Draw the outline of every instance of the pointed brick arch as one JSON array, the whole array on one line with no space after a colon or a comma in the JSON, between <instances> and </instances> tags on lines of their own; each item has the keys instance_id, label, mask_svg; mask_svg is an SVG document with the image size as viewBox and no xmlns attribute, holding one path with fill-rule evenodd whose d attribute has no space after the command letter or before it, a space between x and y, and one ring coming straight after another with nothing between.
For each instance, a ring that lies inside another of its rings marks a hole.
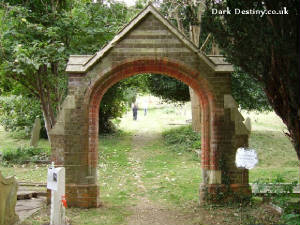
<instances>
[{"instance_id":1,"label":"pointed brick arch","mask_svg":"<svg viewBox=\"0 0 300 225\"><path fill-rule=\"evenodd\" d=\"M90 91L86 93L86 101L89 102L88 108L89 126L89 151L94 155L90 158L97 158L98 151L97 144L95 145L98 141L98 122L99 108L102 97L109 88L116 83L128 77L143 73L155 73L169 76L178 79L194 89L199 98L203 116L202 121L203 126L202 127L202 134L209 134L207 135L202 135L202 150L203 148L202 164L208 169L217 166L214 162L210 165L210 152L209 148L210 138L210 127L209 123L213 109L215 108L213 93L205 79L199 79L200 76L197 71L192 70L183 65L179 62L174 62L170 61L166 58L159 59L143 58L124 61L107 72L108 79L103 80L101 79L95 81L91 86Z\"/></svg>"},{"instance_id":2,"label":"pointed brick arch","mask_svg":"<svg viewBox=\"0 0 300 225\"><path fill-rule=\"evenodd\" d=\"M97 181L98 149L98 121L99 107L102 97L108 88L117 82L134 75L141 73L157 73L173 77L191 86L199 98L202 114L202 128L201 132L202 144L202 160L201 165L203 177L203 181L200 187L200 200L214 199L219 192L232 191L248 195L251 193L248 182L248 171L235 168L234 155L237 148L241 146L247 146L249 132L244 126L242 117L237 110L237 106L231 95L231 86L230 75L232 71L232 66L225 62L222 56L207 56L203 54L182 34L175 28L150 4L126 26L116 36L108 45L94 55L80 56L71 56L66 70L69 76L68 94L63 104L55 126L50 133L51 137L52 159L58 165L64 165L66 169L66 197L70 206L79 207L97 207L99 203L99 189Z\"/></svg>"}]
</instances>

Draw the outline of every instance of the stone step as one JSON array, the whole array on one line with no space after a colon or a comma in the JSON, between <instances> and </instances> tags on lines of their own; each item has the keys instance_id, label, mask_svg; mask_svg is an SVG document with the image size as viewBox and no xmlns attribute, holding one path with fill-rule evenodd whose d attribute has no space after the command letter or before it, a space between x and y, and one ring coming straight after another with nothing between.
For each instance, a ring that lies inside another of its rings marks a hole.
<instances>
[{"instance_id":1,"label":"stone step","mask_svg":"<svg viewBox=\"0 0 300 225\"><path fill-rule=\"evenodd\" d=\"M38 194L37 192L29 191L18 191L17 194L17 200L22 200L34 198L37 198Z\"/></svg>"},{"instance_id":2,"label":"stone step","mask_svg":"<svg viewBox=\"0 0 300 225\"><path fill-rule=\"evenodd\" d=\"M39 187L45 187L48 185L45 183L40 183L26 182L18 182L19 187L20 186L24 186Z\"/></svg>"},{"instance_id":3,"label":"stone step","mask_svg":"<svg viewBox=\"0 0 300 225\"><path fill-rule=\"evenodd\" d=\"M283 183L271 184L273 183L266 184L263 185L263 184L259 185L257 184L251 184L250 182L250 185L252 189L252 193L256 195L273 194L285 193L283 191L285 186L287 186L292 185L289 183ZM300 186L298 183L293 189L293 193L291 193L289 194L300 195ZM274 190L278 190L276 191L274 193Z\"/></svg>"},{"instance_id":4,"label":"stone step","mask_svg":"<svg viewBox=\"0 0 300 225\"><path fill-rule=\"evenodd\" d=\"M17 200L23 200L27 199L36 198L43 196L43 197L47 196L47 192L41 191L18 191L17 194Z\"/></svg>"},{"instance_id":5,"label":"stone step","mask_svg":"<svg viewBox=\"0 0 300 225\"><path fill-rule=\"evenodd\" d=\"M17 200L26 200L34 198L43 197L47 196L46 184L45 183L41 183L23 182L18 182L18 189L17 196Z\"/></svg>"},{"instance_id":6,"label":"stone step","mask_svg":"<svg viewBox=\"0 0 300 225\"><path fill-rule=\"evenodd\" d=\"M36 198L26 199L22 200L18 200L16 204L15 210L20 220L18 224L22 223L25 219L31 216L31 215L39 210L45 205L46 199L45 197L39 197L39 196Z\"/></svg>"}]
</instances>

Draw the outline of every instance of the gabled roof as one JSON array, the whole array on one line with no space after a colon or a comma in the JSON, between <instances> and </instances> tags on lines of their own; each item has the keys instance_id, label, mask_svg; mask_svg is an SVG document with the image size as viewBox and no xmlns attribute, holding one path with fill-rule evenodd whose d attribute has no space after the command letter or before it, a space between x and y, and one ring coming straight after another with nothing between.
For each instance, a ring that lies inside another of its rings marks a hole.
<instances>
[{"instance_id":1,"label":"gabled roof","mask_svg":"<svg viewBox=\"0 0 300 225\"><path fill-rule=\"evenodd\" d=\"M224 61L224 57L220 55L218 56L207 56L200 51L190 40L175 27L166 19L162 15L151 3L146 7L119 32L108 44L94 55L70 55L69 61L67 65L66 72L73 73L85 73L96 63L110 50L129 32L144 18L150 13L163 24L168 28L171 33L172 33L180 40L185 44L185 46L194 52L214 70L217 72L233 72L232 65Z\"/></svg>"}]
</instances>

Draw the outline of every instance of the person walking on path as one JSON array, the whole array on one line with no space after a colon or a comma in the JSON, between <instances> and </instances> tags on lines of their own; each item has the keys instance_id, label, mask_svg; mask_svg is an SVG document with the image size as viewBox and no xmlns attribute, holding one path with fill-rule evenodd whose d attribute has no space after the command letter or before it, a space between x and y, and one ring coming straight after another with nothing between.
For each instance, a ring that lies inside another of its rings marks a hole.
<instances>
[{"instance_id":1,"label":"person walking on path","mask_svg":"<svg viewBox=\"0 0 300 225\"><path fill-rule=\"evenodd\" d=\"M143 102L144 114L145 117L147 114L148 105L148 101L146 98Z\"/></svg>"},{"instance_id":2,"label":"person walking on path","mask_svg":"<svg viewBox=\"0 0 300 225\"><path fill-rule=\"evenodd\" d=\"M137 116L138 106L136 102L132 103L133 118L133 120L137 120Z\"/></svg>"}]
</instances>

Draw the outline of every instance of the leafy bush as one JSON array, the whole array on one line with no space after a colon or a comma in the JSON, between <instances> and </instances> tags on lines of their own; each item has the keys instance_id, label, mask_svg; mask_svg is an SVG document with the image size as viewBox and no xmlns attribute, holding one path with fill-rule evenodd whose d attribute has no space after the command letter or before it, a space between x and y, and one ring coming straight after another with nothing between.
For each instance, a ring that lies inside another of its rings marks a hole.
<instances>
[{"instance_id":1,"label":"leafy bush","mask_svg":"<svg viewBox=\"0 0 300 225\"><path fill-rule=\"evenodd\" d=\"M149 90L152 95L162 98L164 101L169 102L176 103L181 102L186 102L190 100L189 87L184 83L174 78L158 74L152 74L147 76L147 85Z\"/></svg>"},{"instance_id":2,"label":"leafy bush","mask_svg":"<svg viewBox=\"0 0 300 225\"><path fill-rule=\"evenodd\" d=\"M168 130L164 132L163 131L163 136L165 144L169 146L173 151L177 152L192 151L196 149L200 149L201 147L201 141L200 134L193 131L191 126L187 126L182 126Z\"/></svg>"},{"instance_id":3,"label":"leafy bush","mask_svg":"<svg viewBox=\"0 0 300 225\"><path fill-rule=\"evenodd\" d=\"M287 214L285 213L283 214L281 219L283 220L284 224L289 225L300 225L300 216L299 214L291 213Z\"/></svg>"},{"instance_id":4,"label":"leafy bush","mask_svg":"<svg viewBox=\"0 0 300 225\"><path fill-rule=\"evenodd\" d=\"M3 150L2 153L2 162L5 164L22 164L30 162L36 162L42 160L48 160L49 158L50 153L48 150L40 148L28 147L20 147L16 148L8 148Z\"/></svg>"},{"instance_id":5,"label":"leafy bush","mask_svg":"<svg viewBox=\"0 0 300 225\"><path fill-rule=\"evenodd\" d=\"M25 132L25 135L28 136L30 135L32 127L36 118L37 117L41 118L41 126L42 124L41 135L43 137L47 137L45 128L44 127L43 117L39 101L33 98L25 97L20 95L20 96L11 95L9 96L0 97L0 124L4 127L6 131L21 131Z\"/></svg>"}]
</instances>

